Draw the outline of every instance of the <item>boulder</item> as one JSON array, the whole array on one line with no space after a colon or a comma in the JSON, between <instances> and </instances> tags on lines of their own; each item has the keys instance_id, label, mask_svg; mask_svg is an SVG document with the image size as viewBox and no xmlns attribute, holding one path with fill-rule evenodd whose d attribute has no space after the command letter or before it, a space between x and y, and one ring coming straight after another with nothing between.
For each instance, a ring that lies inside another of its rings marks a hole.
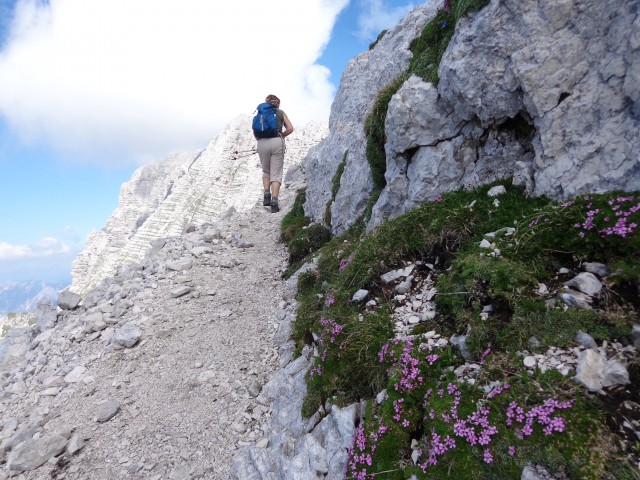
<instances>
[{"instance_id":1,"label":"boulder","mask_svg":"<svg viewBox=\"0 0 640 480\"><path fill-rule=\"evenodd\" d=\"M127 323L121 327L116 330L113 337L113 341L117 344L123 347L127 348L131 348L137 344L140 339L142 335L140 328L136 326L131 323Z\"/></svg>"},{"instance_id":2,"label":"boulder","mask_svg":"<svg viewBox=\"0 0 640 480\"><path fill-rule=\"evenodd\" d=\"M112 399L105 402L100 406L97 412L95 419L98 423L103 423L109 420L115 416L119 412L120 408L120 403L117 401Z\"/></svg>"},{"instance_id":3,"label":"boulder","mask_svg":"<svg viewBox=\"0 0 640 480\"><path fill-rule=\"evenodd\" d=\"M580 331L576 334L575 341L580 345L586 349L594 349L598 347L595 341L591 336L584 332Z\"/></svg>"},{"instance_id":4,"label":"boulder","mask_svg":"<svg viewBox=\"0 0 640 480\"><path fill-rule=\"evenodd\" d=\"M599 293L602 288L602 284L594 274L587 272L581 272L575 277L569 281L565 282L565 286L581 292L589 296L593 296Z\"/></svg>"},{"instance_id":5,"label":"boulder","mask_svg":"<svg viewBox=\"0 0 640 480\"><path fill-rule=\"evenodd\" d=\"M10 453L7 463L9 470L20 472L30 471L39 467L48 461L51 457L56 456L63 452L67 444L68 440L62 436L56 435L48 435L37 439L30 439L19 445Z\"/></svg>"},{"instance_id":6,"label":"boulder","mask_svg":"<svg viewBox=\"0 0 640 480\"><path fill-rule=\"evenodd\" d=\"M24 361L24 356L30 349L30 345L32 334L31 328L25 328L11 329L6 336L0 340L0 372L9 370L17 364Z\"/></svg>"},{"instance_id":7,"label":"boulder","mask_svg":"<svg viewBox=\"0 0 640 480\"><path fill-rule=\"evenodd\" d=\"M581 352L578 357L578 364L577 362L575 381L585 386L590 391L602 391L605 374L606 358L594 350L588 349Z\"/></svg>"},{"instance_id":8,"label":"boulder","mask_svg":"<svg viewBox=\"0 0 640 480\"><path fill-rule=\"evenodd\" d=\"M597 262L586 262L582 265L585 271L593 274L598 276L602 278L610 275L610 270L608 266L604 264Z\"/></svg>"},{"instance_id":9,"label":"boulder","mask_svg":"<svg viewBox=\"0 0 640 480\"><path fill-rule=\"evenodd\" d=\"M74 310L79 304L82 298L81 296L69 290L63 290L58 297L57 303L60 308L64 310Z\"/></svg>"},{"instance_id":10,"label":"boulder","mask_svg":"<svg viewBox=\"0 0 640 480\"><path fill-rule=\"evenodd\" d=\"M44 299L39 301L34 311L35 319L38 331L42 332L51 328L54 326L57 320L57 310L56 308L49 299Z\"/></svg>"},{"instance_id":11,"label":"boulder","mask_svg":"<svg viewBox=\"0 0 640 480\"><path fill-rule=\"evenodd\" d=\"M169 270L180 271L191 269L193 265L193 261L190 259L184 258L179 260L169 261L166 264L166 266Z\"/></svg>"}]
</instances>

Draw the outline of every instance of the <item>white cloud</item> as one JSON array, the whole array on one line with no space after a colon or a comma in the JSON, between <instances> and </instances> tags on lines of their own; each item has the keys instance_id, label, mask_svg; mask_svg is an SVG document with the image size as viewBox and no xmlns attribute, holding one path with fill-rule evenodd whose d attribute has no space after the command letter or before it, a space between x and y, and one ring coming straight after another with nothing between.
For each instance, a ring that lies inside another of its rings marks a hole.
<instances>
[{"instance_id":1,"label":"white cloud","mask_svg":"<svg viewBox=\"0 0 640 480\"><path fill-rule=\"evenodd\" d=\"M362 11L358 19L358 25L359 29L357 33L359 39L370 42L376 39L380 32L393 26L409 12L415 7L415 4L409 3L403 5L391 7L386 5L384 0L360 0Z\"/></svg>"},{"instance_id":2,"label":"white cloud","mask_svg":"<svg viewBox=\"0 0 640 480\"><path fill-rule=\"evenodd\" d=\"M11 244L0 240L0 261L31 258L41 258L67 254L72 252L71 248L66 244L56 239L51 237L46 237L30 245L24 244Z\"/></svg>"},{"instance_id":3,"label":"white cloud","mask_svg":"<svg viewBox=\"0 0 640 480\"><path fill-rule=\"evenodd\" d=\"M282 0L278 2L251 0L216 2L209 0L51 0L46 4L37 0L19 0L7 45L0 54L0 112L13 132L26 142L43 143L80 158L101 157L103 161L124 163L136 159L161 156L171 150L202 149L229 120L239 114L251 114L268 93L276 93L282 100L282 107L296 126L314 119L327 119L334 92L327 68L315 63L329 40L334 21L349 0Z\"/></svg>"}]
</instances>

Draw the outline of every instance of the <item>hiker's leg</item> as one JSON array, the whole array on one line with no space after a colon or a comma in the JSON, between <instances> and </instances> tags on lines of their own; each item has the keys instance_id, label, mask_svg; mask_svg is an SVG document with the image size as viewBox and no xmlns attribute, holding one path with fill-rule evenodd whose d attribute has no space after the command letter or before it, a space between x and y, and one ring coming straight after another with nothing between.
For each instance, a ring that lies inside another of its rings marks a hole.
<instances>
[{"instance_id":1,"label":"hiker's leg","mask_svg":"<svg viewBox=\"0 0 640 480\"><path fill-rule=\"evenodd\" d=\"M260 160L262 168L263 176L263 185L266 191L270 186L270 181L271 159L271 150L266 139L260 139L257 144L257 150Z\"/></svg>"},{"instance_id":2,"label":"hiker's leg","mask_svg":"<svg viewBox=\"0 0 640 480\"><path fill-rule=\"evenodd\" d=\"M271 184L271 190L272 196L278 196L283 174L284 152L282 139L278 138L270 139L273 143L273 152L270 161L270 171L269 176Z\"/></svg>"},{"instance_id":3,"label":"hiker's leg","mask_svg":"<svg viewBox=\"0 0 640 480\"><path fill-rule=\"evenodd\" d=\"M263 182L263 206L269 206L271 203L270 182L271 156L271 148L266 139L260 139L257 144L257 152L258 152L262 168L263 176L262 178Z\"/></svg>"}]
</instances>

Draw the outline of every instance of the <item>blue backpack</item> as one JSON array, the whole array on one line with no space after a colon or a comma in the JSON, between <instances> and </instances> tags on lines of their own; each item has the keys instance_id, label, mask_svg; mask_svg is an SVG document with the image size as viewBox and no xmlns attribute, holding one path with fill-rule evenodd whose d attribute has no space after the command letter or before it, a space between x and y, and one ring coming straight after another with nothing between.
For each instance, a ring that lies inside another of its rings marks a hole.
<instances>
[{"instance_id":1,"label":"blue backpack","mask_svg":"<svg viewBox=\"0 0 640 480\"><path fill-rule=\"evenodd\" d=\"M279 124L276 107L270 103L261 103L257 108L257 114L254 116L252 124L253 132L257 138L271 138L276 137L280 133L279 128Z\"/></svg>"}]
</instances>

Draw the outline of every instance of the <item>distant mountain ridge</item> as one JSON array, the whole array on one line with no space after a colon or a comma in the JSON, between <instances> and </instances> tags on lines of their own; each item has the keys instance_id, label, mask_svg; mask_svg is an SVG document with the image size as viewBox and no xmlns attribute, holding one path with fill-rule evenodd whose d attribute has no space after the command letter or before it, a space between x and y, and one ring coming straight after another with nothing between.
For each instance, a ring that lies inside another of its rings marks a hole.
<instances>
[{"instance_id":1,"label":"distant mountain ridge","mask_svg":"<svg viewBox=\"0 0 640 480\"><path fill-rule=\"evenodd\" d=\"M27 312L33 310L41 299L49 299L55 306L57 300L58 292L66 286L66 283L49 284L43 281L32 280L24 282L6 281L0 282L0 315L4 315L12 312Z\"/></svg>"}]
</instances>

